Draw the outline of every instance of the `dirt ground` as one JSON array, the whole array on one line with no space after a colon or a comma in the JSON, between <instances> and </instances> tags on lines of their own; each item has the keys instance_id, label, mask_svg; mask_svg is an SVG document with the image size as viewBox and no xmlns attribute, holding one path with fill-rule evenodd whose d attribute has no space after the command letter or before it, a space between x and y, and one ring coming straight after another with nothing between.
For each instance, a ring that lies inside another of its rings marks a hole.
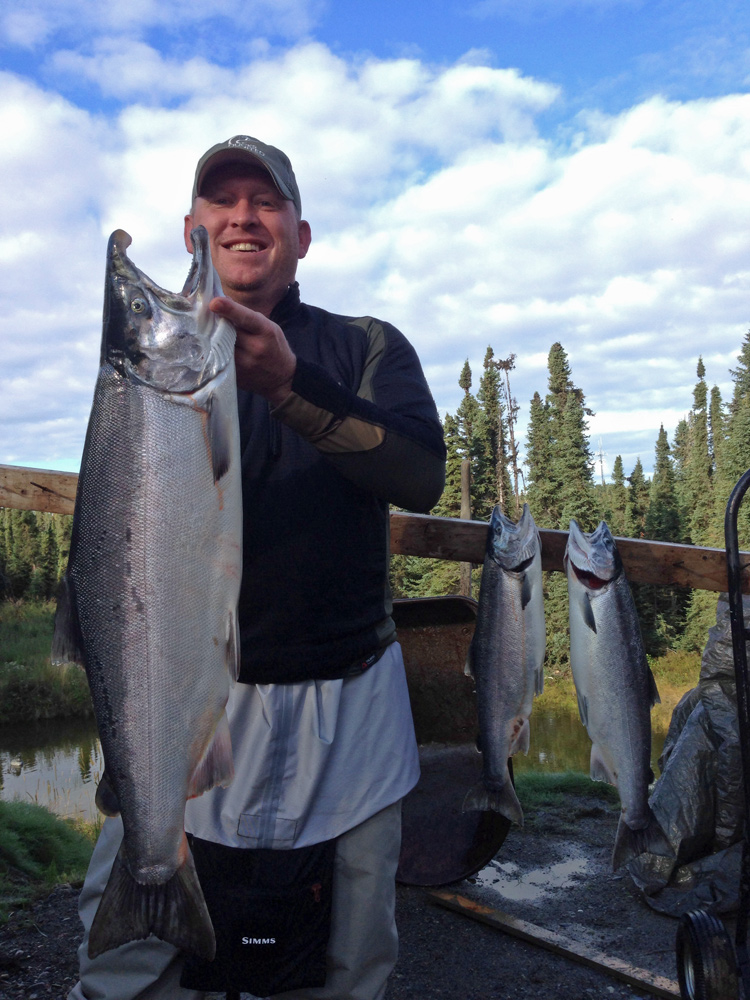
<instances>
[{"instance_id":1,"label":"dirt ground","mask_svg":"<svg viewBox=\"0 0 750 1000\"><path fill-rule=\"evenodd\" d=\"M479 903L557 933L668 980L676 980L674 949L676 922L647 908L626 872L611 873L609 860L617 820L616 809L572 797L559 812L529 816L524 830L512 829L493 862L475 876L445 888ZM429 889L399 886L397 908L401 944L399 961L389 983L385 1000L429 1000L448 997L457 1000L575 1000L646 997L653 994L519 939L436 904ZM63 999L75 981L79 928L76 909L78 889L60 886L28 911L16 913L0 932L0 999L5 1000Z\"/></svg>"}]
</instances>

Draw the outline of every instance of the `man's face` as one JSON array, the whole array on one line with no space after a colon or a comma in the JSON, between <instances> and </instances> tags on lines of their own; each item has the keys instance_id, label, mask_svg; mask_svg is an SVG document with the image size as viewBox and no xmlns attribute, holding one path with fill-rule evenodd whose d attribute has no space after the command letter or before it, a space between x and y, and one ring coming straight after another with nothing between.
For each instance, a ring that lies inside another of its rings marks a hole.
<instances>
[{"instance_id":1,"label":"man's face","mask_svg":"<svg viewBox=\"0 0 750 1000\"><path fill-rule=\"evenodd\" d=\"M298 260L306 255L311 239L310 228L307 222L299 220L292 202L282 197L269 174L261 168L232 164L212 171L204 182L200 196L196 198L191 214L185 217L185 245L191 253L190 230L202 224L208 232L213 263L227 296L268 316L295 277Z\"/></svg>"}]
</instances>

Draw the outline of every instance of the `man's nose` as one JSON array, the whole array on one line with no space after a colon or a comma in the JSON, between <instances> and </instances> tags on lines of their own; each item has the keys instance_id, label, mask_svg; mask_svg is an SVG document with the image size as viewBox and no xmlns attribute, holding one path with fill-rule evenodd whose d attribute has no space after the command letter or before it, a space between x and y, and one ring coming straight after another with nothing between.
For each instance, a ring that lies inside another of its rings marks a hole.
<instances>
[{"instance_id":1,"label":"man's nose","mask_svg":"<svg viewBox=\"0 0 750 1000\"><path fill-rule=\"evenodd\" d=\"M258 222L258 212L256 207L252 201L248 199L238 199L234 205L231 216L231 223L241 226L251 225Z\"/></svg>"}]
</instances>

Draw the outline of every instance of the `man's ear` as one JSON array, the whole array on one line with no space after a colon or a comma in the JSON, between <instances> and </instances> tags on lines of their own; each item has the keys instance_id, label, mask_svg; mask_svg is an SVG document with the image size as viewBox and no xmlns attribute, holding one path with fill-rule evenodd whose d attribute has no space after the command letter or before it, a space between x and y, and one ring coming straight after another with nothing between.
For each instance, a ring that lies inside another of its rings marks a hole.
<instances>
[{"instance_id":1,"label":"man's ear","mask_svg":"<svg viewBox=\"0 0 750 1000\"><path fill-rule=\"evenodd\" d=\"M299 254L299 259L305 258L310 246L312 237L309 223L305 220L301 220L298 227L300 251Z\"/></svg>"},{"instance_id":2,"label":"man's ear","mask_svg":"<svg viewBox=\"0 0 750 1000\"><path fill-rule=\"evenodd\" d=\"M186 215L184 218L184 241L188 253L193 254L193 245L189 235L194 227L192 215Z\"/></svg>"}]
</instances>

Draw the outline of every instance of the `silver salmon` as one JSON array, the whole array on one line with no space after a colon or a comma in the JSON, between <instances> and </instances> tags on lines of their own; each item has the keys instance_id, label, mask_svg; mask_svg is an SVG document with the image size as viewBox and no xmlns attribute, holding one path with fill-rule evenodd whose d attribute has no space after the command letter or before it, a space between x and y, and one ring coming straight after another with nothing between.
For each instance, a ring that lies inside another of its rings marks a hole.
<instances>
[{"instance_id":1,"label":"silver salmon","mask_svg":"<svg viewBox=\"0 0 750 1000\"><path fill-rule=\"evenodd\" d=\"M665 837L648 804L649 783L654 779L650 766L651 746L650 708L659 700L657 688L646 659L636 609L617 548L607 525L602 521L594 532L586 534L572 520L564 559L568 584L572 674L576 688L580 717L591 739L590 777L617 786L622 809L611 860L615 869L644 851L671 853Z\"/></svg>"},{"instance_id":2,"label":"silver salmon","mask_svg":"<svg viewBox=\"0 0 750 1000\"><path fill-rule=\"evenodd\" d=\"M126 252L131 237L118 229L108 243L101 359L79 478L69 562L58 601L53 648L54 662L76 661L86 669L105 759L105 771L97 791L97 804L104 814L121 816L125 835L90 932L89 956L152 933L178 947L210 959L215 953L214 934L184 831L185 800L232 778L232 755L225 706L238 669L237 603L241 571L242 510L233 327L208 310L208 302L222 290L211 262L207 233L202 227L193 231L194 261L181 295L163 290L131 263Z\"/></svg>"},{"instance_id":3,"label":"silver salmon","mask_svg":"<svg viewBox=\"0 0 750 1000\"><path fill-rule=\"evenodd\" d=\"M524 505L522 516L516 525L496 506L491 517L481 583L476 625L467 660L467 672L475 676L479 726L479 748L482 752L483 768L480 782L467 793L462 810L495 810L519 825L523 825L523 813L510 777L507 760L519 750L527 754L529 746L529 718L534 697L542 692L545 648L545 629L540 537L528 505Z\"/></svg>"}]
</instances>

